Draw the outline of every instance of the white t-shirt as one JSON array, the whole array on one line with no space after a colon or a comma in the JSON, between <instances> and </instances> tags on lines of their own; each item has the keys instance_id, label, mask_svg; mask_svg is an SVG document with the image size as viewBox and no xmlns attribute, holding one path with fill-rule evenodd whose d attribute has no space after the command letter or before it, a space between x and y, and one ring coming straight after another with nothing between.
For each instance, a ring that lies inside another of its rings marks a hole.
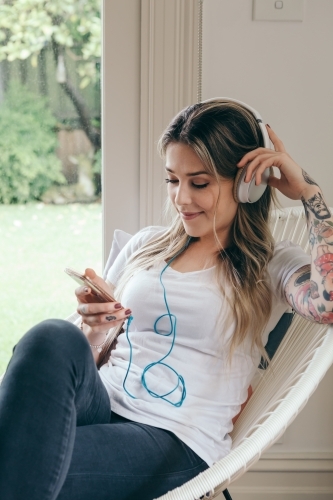
<instances>
[{"instance_id":1,"label":"white t-shirt","mask_svg":"<svg viewBox=\"0 0 333 500\"><path fill-rule=\"evenodd\" d=\"M209 465L220 459L230 451L231 443L232 418L240 411L240 405L247 399L247 390L255 373L260 360L260 353L251 351L250 336L235 351L231 362L228 357L228 343L234 331L235 325L227 300L222 298L214 277L214 268L198 271L182 273L168 267L163 274L162 281L165 288L168 307L177 320L174 346L169 356L163 361L183 377L187 395L179 408L164 400L150 395L142 384L141 375L146 366L163 358L170 350L173 336L158 335L154 330L154 324L157 318L167 313L160 276L165 263L135 274L126 286L121 303L132 310L133 320L129 327L129 337L132 347L131 365L126 381L126 389L135 399L125 392L123 385L130 361L130 346L125 333L119 335L116 349L112 352L109 362L101 368L100 375L110 397L112 410L125 418L172 431ZM269 269L274 297L272 312L263 336L263 343L266 343L269 333L289 306L284 297L284 287L291 274L304 265L309 263L310 259L300 247L287 242L277 244ZM166 228L150 227L140 231L123 247L107 275L108 280L115 285L130 256L147 241L163 233ZM171 393L177 383L177 377L172 370L162 365L157 365L145 374L149 389L160 395ZM158 330L164 334L170 332L170 320L166 317L158 323ZM177 404L181 398L181 386L166 398Z\"/></svg>"}]
</instances>

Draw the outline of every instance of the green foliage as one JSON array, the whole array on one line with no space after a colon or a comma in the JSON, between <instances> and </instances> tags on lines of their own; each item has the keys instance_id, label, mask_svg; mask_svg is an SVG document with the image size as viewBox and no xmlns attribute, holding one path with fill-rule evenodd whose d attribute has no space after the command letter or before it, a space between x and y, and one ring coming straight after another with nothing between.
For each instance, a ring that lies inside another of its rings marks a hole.
<instances>
[{"instance_id":1,"label":"green foliage","mask_svg":"<svg viewBox=\"0 0 333 500\"><path fill-rule=\"evenodd\" d=\"M86 87L90 82L94 82L99 76L96 67L101 55L101 21L100 16L101 0L9 0L4 3L0 3L0 61L6 59L11 62L17 59L26 59L31 56L31 62L35 67L38 62L37 56L43 48L55 42L66 50L66 55L79 62L78 67L78 72L81 78L81 88Z\"/></svg>"},{"instance_id":2,"label":"green foliage","mask_svg":"<svg viewBox=\"0 0 333 500\"><path fill-rule=\"evenodd\" d=\"M65 179L61 172L61 164L55 154L57 139L54 130L56 121L48 107L46 99L29 92L21 85L14 83L6 95L6 100L0 107L0 203L24 203L31 200L40 199L41 195L54 183L64 183Z\"/></svg>"}]
</instances>

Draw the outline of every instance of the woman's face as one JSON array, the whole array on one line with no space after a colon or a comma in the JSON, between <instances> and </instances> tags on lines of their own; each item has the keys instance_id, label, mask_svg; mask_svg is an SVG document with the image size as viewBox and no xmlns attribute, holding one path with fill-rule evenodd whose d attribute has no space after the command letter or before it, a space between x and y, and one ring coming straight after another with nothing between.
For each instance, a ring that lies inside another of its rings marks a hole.
<instances>
[{"instance_id":1,"label":"woman's face","mask_svg":"<svg viewBox=\"0 0 333 500\"><path fill-rule=\"evenodd\" d=\"M215 177L208 173L204 165L194 151L187 145L180 143L171 143L166 149L166 164L168 192L171 201L181 217L186 233L194 237L214 239L214 224L221 243L225 248L229 243L229 235L231 226L237 211L238 204L233 197L233 179L220 178L218 182Z\"/></svg>"}]
</instances>

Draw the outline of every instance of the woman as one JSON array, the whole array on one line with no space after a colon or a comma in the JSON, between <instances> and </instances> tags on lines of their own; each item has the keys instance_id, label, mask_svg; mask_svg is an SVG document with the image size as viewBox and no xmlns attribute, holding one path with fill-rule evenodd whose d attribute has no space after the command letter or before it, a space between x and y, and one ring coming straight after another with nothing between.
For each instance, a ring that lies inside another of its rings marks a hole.
<instances>
[{"instance_id":1,"label":"woman","mask_svg":"<svg viewBox=\"0 0 333 500\"><path fill-rule=\"evenodd\" d=\"M176 212L170 228L150 227L138 232L123 248L109 271L106 283L97 277L92 278L117 297L117 302L95 303L90 289L82 287L76 290L82 330L64 321L52 320L41 323L28 332L17 345L0 390L0 491L6 500L21 498L63 500L153 499L189 480L228 453L233 419L246 399L248 387L257 367L269 333L290 305L302 316L320 322L333 322L332 304L325 291L317 258L319 243L315 228L324 220L329 227L333 221L319 187L286 153L282 143L268 126L267 131L276 151L263 147L264 139L256 117L246 105L221 99L186 107L171 123L161 138L160 151L166 162L168 197ZM308 220L313 266L300 248L287 242L274 246L268 223L274 187L291 199L302 200ZM257 186L273 164L280 169L281 178L270 177L264 193L256 203L238 203L235 179L238 171L247 166L245 184L255 176ZM98 372L95 365L110 329L119 328L125 320L124 329L109 360ZM328 254L327 245L318 252Z\"/></svg>"}]
</instances>

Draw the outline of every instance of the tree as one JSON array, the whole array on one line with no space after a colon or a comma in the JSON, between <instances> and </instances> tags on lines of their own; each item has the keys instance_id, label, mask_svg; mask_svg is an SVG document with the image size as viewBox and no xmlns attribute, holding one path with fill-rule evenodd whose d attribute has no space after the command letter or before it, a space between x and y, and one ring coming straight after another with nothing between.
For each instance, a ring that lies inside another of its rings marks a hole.
<instances>
[{"instance_id":1,"label":"tree","mask_svg":"<svg viewBox=\"0 0 333 500\"><path fill-rule=\"evenodd\" d=\"M89 111L79 90L74 86L70 80L66 66L69 58L74 59L78 64L78 72L81 79L80 86L81 90L99 78L99 67L101 52L101 33L100 0L0 0L0 60L13 61L17 59L24 60L31 57L31 63L37 67L39 57L48 46L52 48L55 64L55 77L57 81L71 100L78 114L81 125L97 151L101 144L100 131L94 127Z\"/></svg>"},{"instance_id":2,"label":"tree","mask_svg":"<svg viewBox=\"0 0 333 500\"><path fill-rule=\"evenodd\" d=\"M54 131L56 120L51 111L44 96L37 100L35 93L29 91L16 81L10 84L5 101L1 106L0 121L0 149L1 153L0 170L0 203L24 203L40 199L45 192L54 185L64 185L65 179L61 172L61 163L55 154L57 139Z\"/></svg>"}]
</instances>

